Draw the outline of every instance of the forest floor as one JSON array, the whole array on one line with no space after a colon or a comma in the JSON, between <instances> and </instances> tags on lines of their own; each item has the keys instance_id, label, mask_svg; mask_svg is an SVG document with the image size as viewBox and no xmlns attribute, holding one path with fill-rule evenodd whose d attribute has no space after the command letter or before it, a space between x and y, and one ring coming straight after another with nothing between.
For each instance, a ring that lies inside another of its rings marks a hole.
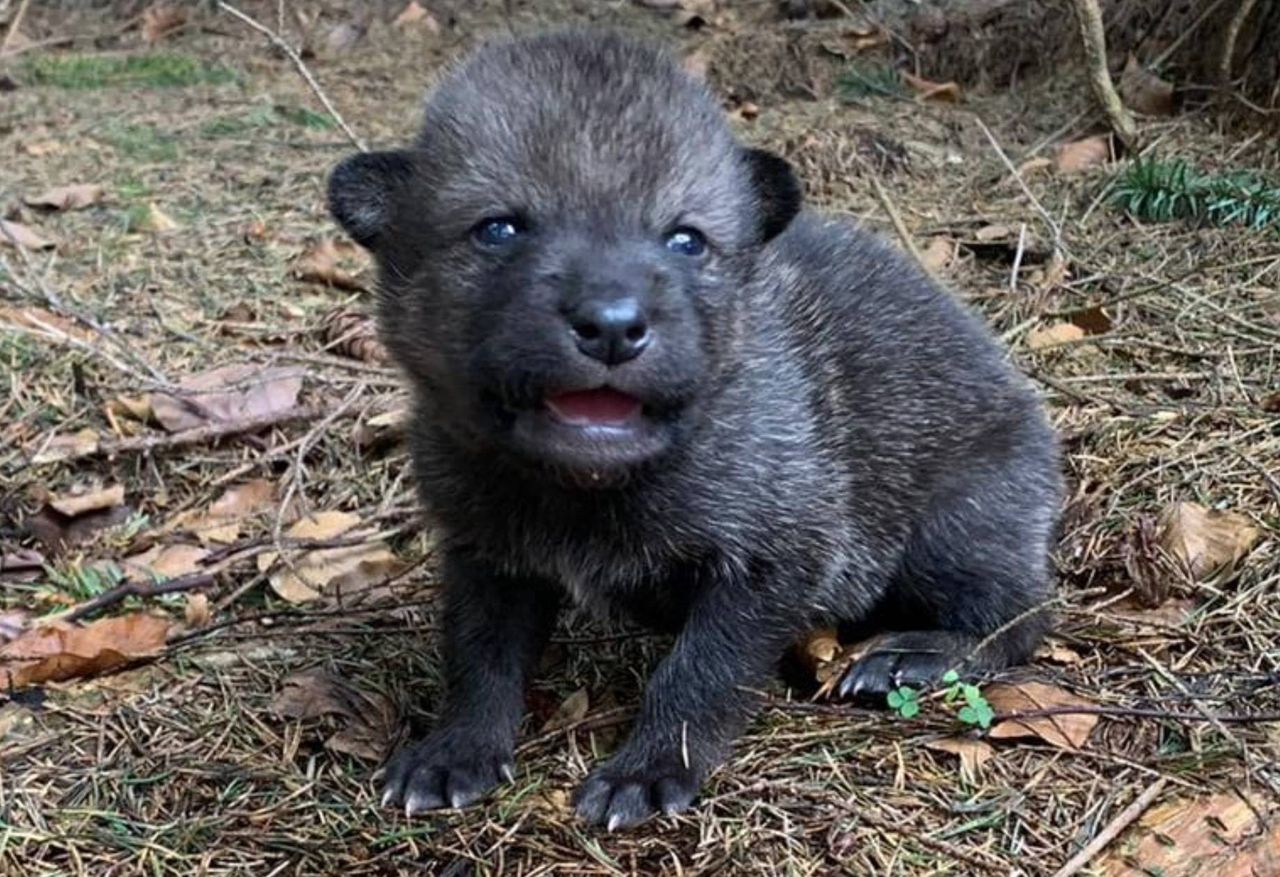
<instances>
[{"instance_id":1,"label":"forest floor","mask_svg":"<svg viewBox=\"0 0 1280 877\"><path fill-rule=\"evenodd\" d=\"M143 26L70 4L32 5L23 32L32 40L77 36L72 45L26 45L0 62L0 208L11 232L46 240L0 241L0 675L13 685L0 696L0 872L7 875L438 874L828 875L1056 874L1095 837L1112 838L1066 874L1280 875L1280 237L1272 230L1137 221L1112 205L1107 189L1126 166L1102 153L1081 70L986 92L962 82L960 102L929 99L860 59L870 32L851 20L788 25L749 2L697 29L633 3L475 3L399 26L375 12L366 31L334 11L318 20L307 64L351 130L376 147L412 136L422 90L440 64L488 32L591 18L666 39L707 71L745 139L785 154L805 178L809 201L913 246L944 284L983 313L1041 388L1063 438L1071 490L1057 560L1062 583L1056 632L1031 665L981 687L993 727L976 727L939 693L920 693L918 716L818 702L780 686L691 812L612 836L574 821L566 797L594 761L616 744L664 640L573 618L563 623L532 691L516 780L482 807L412 819L379 808L371 775L389 745L431 723L440 688L432 538L419 522L395 425L405 396L367 328L371 272L329 221L322 198L327 171L354 148L290 62L241 21L204 5L168 32L153 12ZM1280 179L1276 142L1192 107L1141 122L1152 155ZM243 7L276 28L274 3Z\"/></svg>"}]
</instances>

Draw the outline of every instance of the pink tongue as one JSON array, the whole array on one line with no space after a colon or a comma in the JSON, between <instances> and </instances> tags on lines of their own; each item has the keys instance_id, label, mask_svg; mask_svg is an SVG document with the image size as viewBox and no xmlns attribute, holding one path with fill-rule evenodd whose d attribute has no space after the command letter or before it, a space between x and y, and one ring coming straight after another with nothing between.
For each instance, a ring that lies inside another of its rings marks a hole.
<instances>
[{"instance_id":1,"label":"pink tongue","mask_svg":"<svg viewBox=\"0 0 1280 877\"><path fill-rule=\"evenodd\" d=\"M571 392L549 397L546 401L548 408L562 420L575 425L619 424L631 418L642 407L638 399L608 388L599 389Z\"/></svg>"}]
</instances>

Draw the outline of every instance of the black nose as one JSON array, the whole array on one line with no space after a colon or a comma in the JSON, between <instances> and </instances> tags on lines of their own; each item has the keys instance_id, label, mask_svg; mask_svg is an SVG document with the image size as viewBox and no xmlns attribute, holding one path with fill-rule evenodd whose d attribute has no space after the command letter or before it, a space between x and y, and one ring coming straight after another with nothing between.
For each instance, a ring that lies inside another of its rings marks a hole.
<instances>
[{"instance_id":1,"label":"black nose","mask_svg":"<svg viewBox=\"0 0 1280 877\"><path fill-rule=\"evenodd\" d=\"M591 300L579 304L567 317L578 348L582 353L608 365L617 365L637 357L650 344L651 334L644 310L635 298Z\"/></svg>"}]
</instances>

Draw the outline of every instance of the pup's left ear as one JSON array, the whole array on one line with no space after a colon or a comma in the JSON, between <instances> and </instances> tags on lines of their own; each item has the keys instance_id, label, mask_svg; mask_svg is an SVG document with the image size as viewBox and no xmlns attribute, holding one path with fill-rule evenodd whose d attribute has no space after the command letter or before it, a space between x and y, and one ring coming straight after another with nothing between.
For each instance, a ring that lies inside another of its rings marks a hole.
<instances>
[{"instance_id":1,"label":"pup's left ear","mask_svg":"<svg viewBox=\"0 0 1280 877\"><path fill-rule=\"evenodd\" d=\"M396 221L397 193L413 177L412 153L403 150L360 153L346 158L335 167L328 182L328 204L331 214L356 243L372 251L377 251L386 233Z\"/></svg>"},{"instance_id":2,"label":"pup's left ear","mask_svg":"<svg viewBox=\"0 0 1280 877\"><path fill-rule=\"evenodd\" d=\"M767 151L753 148L742 150L756 196L760 239L761 243L768 241L784 230L799 211L803 200L803 192L801 183L785 160Z\"/></svg>"}]
</instances>

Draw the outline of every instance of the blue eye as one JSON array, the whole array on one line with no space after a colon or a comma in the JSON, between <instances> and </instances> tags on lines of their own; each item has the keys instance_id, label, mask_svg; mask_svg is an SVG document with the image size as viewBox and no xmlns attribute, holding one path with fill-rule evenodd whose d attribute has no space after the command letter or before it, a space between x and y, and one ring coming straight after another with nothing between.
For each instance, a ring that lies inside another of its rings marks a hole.
<instances>
[{"instance_id":1,"label":"blue eye","mask_svg":"<svg viewBox=\"0 0 1280 877\"><path fill-rule=\"evenodd\" d=\"M706 250L706 240L702 233L690 227L680 227L667 234L665 241L666 247L673 252L686 256L695 257L703 255Z\"/></svg>"},{"instance_id":2,"label":"blue eye","mask_svg":"<svg viewBox=\"0 0 1280 877\"><path fill-rule=\"evenodd\" d=\"M483 220L472 228L472 235L477 242L488 247L500 247L508 244L515 240L523 230L523 225L514 217L498 217Z\"/></svg>"}]
</instances>

